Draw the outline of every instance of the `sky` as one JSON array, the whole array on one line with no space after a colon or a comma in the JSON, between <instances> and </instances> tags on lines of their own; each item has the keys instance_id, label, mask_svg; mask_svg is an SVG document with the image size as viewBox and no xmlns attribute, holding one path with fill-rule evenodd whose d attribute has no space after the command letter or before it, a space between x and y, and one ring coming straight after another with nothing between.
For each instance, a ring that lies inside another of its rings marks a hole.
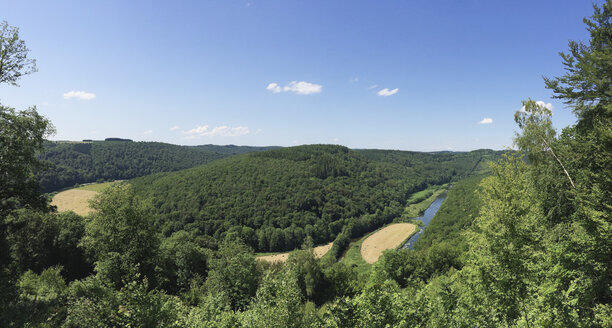
<instances>
[{"instance_id":1,"label":"sky","mask_svg":"<svg viewBox=\"0 0 612 328\"><path fill-rule=\"evenodd\" d=\"M57 127L53 140L101 139L117 137L185 145L218 144L292 146L302 144L339 144L351 147L427 151L511 148L516 126L512 118L524 99L538 100L553 110L553 123L558 130L575 122L572 112L544 86L543 78L563 75L564 71L559 52L568 50L568 40L589 40L582 19L593 14L593 2L580 0L478 1L261 1L255 0L215 1L55 1L2 0L0 18L18 29L40 71L21 78L19 87L0 84L0 103L22 110L33 105Z\"/></svg>"}]
</instances>

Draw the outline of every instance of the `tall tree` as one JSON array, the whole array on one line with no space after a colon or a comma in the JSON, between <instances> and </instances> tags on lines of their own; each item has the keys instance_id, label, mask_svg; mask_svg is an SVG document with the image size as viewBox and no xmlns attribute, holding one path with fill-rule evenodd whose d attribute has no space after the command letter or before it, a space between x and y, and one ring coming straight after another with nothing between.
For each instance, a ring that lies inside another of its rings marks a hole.
<instances>
[{"instance_id":1,"label":"tall tree","mask_svg":"<svg viewBox=\"0 0 612 328\"><path fill-rule=\"evenodd\" d=\"M37 71L36 60L27 57L29 50L26 46L24 41L19 38L19 29L11 26L4 20L0 25L0 83L8 83L12 85L18 86L17 81L24 75L30 74Z\"/></svg>"},{"instance_id":2,"label":"tall tree","mask_svg":"<svg viewBox=\"0 0 612 328\"><path fill-rule=\"evenodd\" d=\"M259 275L257 268L256 261L251 249L242 243L240 239L234 240L225 240L221 245L216 259L212 260L207 282L208 290L213 294L222 296L229 307L235 310L242 310L246 309L257 290Z\"/></svg>"},{"instance_id":3,"label":"tall tree","mask_svg":"<svg viewBox=\"0 0 612 328\"><path fill-rule=\"evenodd\" d=\"M39 152L43 150L43 140L55 132L54 128L49 120L38 114L35 107L18 112L13 108L0 105L0 216L5 216L10 211L17 208L26 207L41 209L45 207L46 201L40 192L40 188L34 172L42 166L37 156Z\"/></svg>"},{"instance_id":4,"label":"tall tree","mask_svg":"<svg viewBox=\"0 0 612 328\"><path fill-rule=\"evenodd\" d=\"M111 283L118 289L137 270L142 276L147 277L150 282L155 283L155 270L159 249L159 241L151 221L147 213L146 204L133 194L130 185L126 184L112 186L97 196L91 205L95 212L86 224L85 229L85 234L81 242L82 246L95 262L95 269L100 277Z\"/></svg>"},{"instance_id":5,"label":"tall tree","mask_svg":"<svg viewBox=\"0 0 612 328\"><path fill-rule=\"evenodd\" d=\"M565 214L571 219L570 228L571 233L557 245L557 264L567 270L563 277L556 277L559 285L576 296L577 308L588 308L577 313L581 316L590 315L590 309L604 309L603 311L612 311L612 232L612 36L612 1L608 0L600 7L594 6L594 14L589 18L583 19L591 38L586 43L569 41L569 53L561 53L566 72L563 76L545 79L546 86L553 91L555 97L563 100L577 116L577 125L565 130L559 142L566 145L569 153L573 156L571 171L576 172L576 189L573 202L575 210ZM568 255L578 254L568 260Z\"/></svg>"},{"instance_id":6,"label":"tall tree","mask_svg":"<svg viewBox=\"0 0 612 328\"><path fill-rule=\"evenodd\" d=\"M575 188L574 182L562 161L560 159L553 148L553 144L556 132L552 126L552 119L551 121L552 112L543 105L531 100L523 101L523 109L515 113L515 121L522 131L516 134L515 143L519 148L526 151L530 160L534 162L542 161L546 154L550 154L556 161L563 171L572 187Z\"/></svg>"}]
</instances>

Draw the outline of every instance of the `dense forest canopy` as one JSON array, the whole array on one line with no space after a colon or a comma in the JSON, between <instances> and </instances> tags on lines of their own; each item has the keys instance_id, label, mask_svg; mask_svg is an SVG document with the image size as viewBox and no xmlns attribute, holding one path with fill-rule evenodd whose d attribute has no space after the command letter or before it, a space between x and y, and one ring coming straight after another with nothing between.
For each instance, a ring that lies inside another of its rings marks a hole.
<instances>
[{"instance_id":1,"label":"dense forest canopy","mask_svg":"<svg viewBox=\"0 0 612 328\"><path fill-rule=\"evenodd\" d=\"M213 236L222 241L227 234L236 234L257 251L279 251L299 248L306 236L310 236L316 244L332 241L348 224L357 225L355 235L371 230L398 216L410 194L424 189L431 184L443 184L471 172L485 154L492 155L492 151L437 154L370 150L354 151L342 146L312 145L272 150L233 157L194 168L176 172L155 174L130 181L137 195L152 200L155 215L162 231L167 235L180 230L196 231L200 234Z\"/></svg>"},{"instance_id":2,"label":"dense forest canopy","mask_svg":"<svg viewBox=\"0 0 612 328\"><path fill-rule=\"evenodd\" d=\"M21 111L0 105L0 183L0 326L5 327L492 327L612 327L612 72L612 0L608 0L585 21L590 37L587 42L569 42L570 53L561 53L567 74L545 80L546 86L575 112L578 121L557 134L551 123L551 111L529 99L515 116L518 127L515 142L520 151L497 156L488 151L431 154L370 150L353 151L344 147L320 145L296 147L239 155L178 172L154 174L110 187L93 201L94 213L86 217L56 212L46 204L34 174L42 166L37 153L43 149L43 140L54 128L32 108ZM413 250L388 251L364 274L331 256L316 260L312 250L315 238L330 240L336 232L345 238L360 227L375 227L384 223L405 196L427 184L453 181L448 197ZM286 234L311 225L313 234L304 233L302 248L291 253L285 265L257 261L250 245L269 247L274 239L280 249L288 248ZM486 170L485 159L496 159Z\"/></svg>"},{"instance_id":3,"label":"dense forest canopy","mask_svg":"<svg viewBox=\"0 0 612 328\"><path fill-rule=\"evenodd\" d=\"M128 139L112 138L107 138L106 141L78 142L45 142L45 148L40 157L47 162L47 167L39 171L39 179L44 192L52 192L79 184L99 181L120 180L129 179L154 173L174 171L192 167L236 154L265 150L270 147L226 146L209 145L199 146L180 146L157 142L132 142Z\"/></svg>"}]
</instances>

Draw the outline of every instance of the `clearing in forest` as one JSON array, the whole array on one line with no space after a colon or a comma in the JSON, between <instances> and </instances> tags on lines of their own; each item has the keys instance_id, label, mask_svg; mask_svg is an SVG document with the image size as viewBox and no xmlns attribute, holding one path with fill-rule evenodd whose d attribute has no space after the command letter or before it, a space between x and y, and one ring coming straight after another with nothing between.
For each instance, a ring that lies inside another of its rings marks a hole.
<instances>
[{"instance_id":1,"label":"clearing in forest","mask_svg":"<svg viewBox=\"0 0 612 328\"><path fill-rule=\"evenodd\" d=\"M268 262L286 262L289 256L289 252L285 253L280 253L271 255L259 256L256 259L261 260ZM314 247L314 253L316 258L320 258L324 256L331 248L334 242L332 242L325 245Z\"/></svg>"},{"instance_id":2,"label":"clearing in forest","mask_svg":"<svg viewBox=\"0 0 612 328\"><path fill-rule=\"evenodd\" d=\"M51 205L57 206L58 212L73 211L78 214L83 216L89 214L94 210L89 207L89 200L93 198L98 192L89 190L75 189L71 189L69 190L63 191L55 195L52 200Z\"/></svg>"},{"instance_id":3,"label":"clearing in forest","mask_svg":"<svg viewBox=\"0 0 612 328\"><path fill-rule=\"evenodd\" d=\"M118 181L108 182L96 184L91 184L57 193L52 200L51 205L57 206L58 212L73 211L82 216L87 215L93 211L89 206L89 201L97 194Z\"/></svg>"},{"instance_id":4,"label":"clearing in forest","mask_svg":"<svg viewBox=\"0 0 612 328\"><path fill-rule=\"evenodd\" d=\"M417 227L416 225L409 223L398 223L396 224L392 224L376 232L363 241L360 252L363 259L370 264L375 263L385 250L390 249L394 249L398 247L412 235L416 231Z\"/></svg>"}]
</instances>

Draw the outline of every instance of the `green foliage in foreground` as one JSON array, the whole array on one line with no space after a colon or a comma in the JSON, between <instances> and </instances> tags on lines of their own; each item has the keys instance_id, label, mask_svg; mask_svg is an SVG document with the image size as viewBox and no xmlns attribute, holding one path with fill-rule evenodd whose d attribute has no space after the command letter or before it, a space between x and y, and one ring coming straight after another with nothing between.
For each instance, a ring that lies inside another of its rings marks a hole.
<instances>
[{"instance_id":1,"label":"green foliage in foreground","mask_svg":"<svg viewBox=\"0 0 612 328\"><path fill-rule=\"evenodd\" d=\"M250 248L235 234L228 234L220 245L213 239L191 232L177 231L168 238L152 230L146 208L151 205L125 185L110 186L96 201L97 215L82 219L72 214L48 213L23 203L12 203L0 217L2 252L0 267L0 325L4 327L30 326L45 327L512 327L610 327L612 310L612 147L612 109L610 91L612 48L612 1L607 1L587 23L591 36L589 45L570 44L571 54L564 56L568 75L547 82L557 97L567 100L579 117L576 125L565 129L559 137L549 128L550 113L528 100L524 114L517 114L521 129L515 139L530 161L511 153L491 166L491 174L475 187L477 178L456 184L455 201L449 202L447 216L464 216L452 227L462 229L472 212L462 207L473 203L474 189L481 205L476 216L463 235L447 232L461 247L431 237L416 251L386 252L366 278L358 276L354 269L330 257L317 261L309 248L313 242L306 238L305 249L293 252L285 265L257 263ZM95 263L95 269L82 277L69 275L83 263L63 259L78 256L78 250L85 250L86 263ZM326 159L312 173L343 177L350 169L330 165ZM14 180L17 186L28 180L22 176ZM204 256L206 264L196 262ZM479 163L471 172L479 172ZM28 199L17 193L17 199Z\"/></svg>"}]
</instances>

